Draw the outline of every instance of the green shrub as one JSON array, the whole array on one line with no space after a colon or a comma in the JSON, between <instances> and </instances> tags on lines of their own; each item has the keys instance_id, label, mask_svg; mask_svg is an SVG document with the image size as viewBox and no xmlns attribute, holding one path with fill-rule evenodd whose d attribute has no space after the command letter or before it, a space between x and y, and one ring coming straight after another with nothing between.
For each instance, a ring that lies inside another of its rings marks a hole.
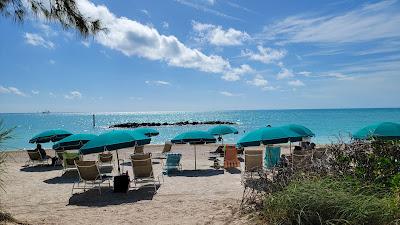
<instances>
[{"instance_id":1,"label":"green shrub","mask_svg":"<svg viewBox=\"0 0 400 225\"><path fill-rule=\"evenodd\" d=\"M382 224L382 225L400 222L400 212L398 199L389 191L382 186L374 185L367 186L354 180L349 180L325 178L309 178L309 179L293 181L287 187L280 191L269 194L264 201L264 208L262 214L262 220L268 224L280 224L284 225L295 224L357 224L373 225Z\"/></svg>"}]
</instances>

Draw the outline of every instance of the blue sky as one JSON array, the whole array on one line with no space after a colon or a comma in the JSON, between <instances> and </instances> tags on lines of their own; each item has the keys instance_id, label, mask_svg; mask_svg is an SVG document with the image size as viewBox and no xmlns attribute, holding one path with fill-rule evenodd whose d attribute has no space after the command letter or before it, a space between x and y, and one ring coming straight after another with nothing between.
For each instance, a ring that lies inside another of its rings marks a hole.
<instances>
[{"instance_id":1,"label":"blue sky","mask_svg":"<svg viewBox=\"0 0 400 225\"><path fill-rule=\"evenodd\" d=\"M399 107L400 79L400 3L396 1L259 1L197 0L133 1L97 1L78 0L78 5L84 15L101 20L107 31L84 40L73 30L64 30L57 24L31 18L22 24L16 24L9 18L0 18L0 67L0 112L39 112L44 110L69 112L191 110L326 108Z\"/></svg>"}]
</instances>

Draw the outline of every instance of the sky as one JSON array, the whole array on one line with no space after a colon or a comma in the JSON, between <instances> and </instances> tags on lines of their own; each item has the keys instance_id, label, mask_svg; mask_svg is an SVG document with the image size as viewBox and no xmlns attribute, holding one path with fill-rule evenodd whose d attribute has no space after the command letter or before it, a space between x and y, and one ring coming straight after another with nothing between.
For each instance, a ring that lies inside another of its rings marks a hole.
<instances>
[{"instance_id":1,"label":"sky","mask_svg":"<svg viewBox=\"0 0 400 225\"><path fill-rule=\"evenodd\" d=\"M23 24L16 23L10 18L0 17L0 112L40 112L46 110L54 112L117 112L140 111L188 111L254 109L356 108L400 107L400 1L385 1L314 1L196 0L134 1L99 1L77 0L78 6L83 15L100 21L107 30L85 39L73 30L64 30L59 24L34 17L28 17Z\"/></svg>"}]
</instances>

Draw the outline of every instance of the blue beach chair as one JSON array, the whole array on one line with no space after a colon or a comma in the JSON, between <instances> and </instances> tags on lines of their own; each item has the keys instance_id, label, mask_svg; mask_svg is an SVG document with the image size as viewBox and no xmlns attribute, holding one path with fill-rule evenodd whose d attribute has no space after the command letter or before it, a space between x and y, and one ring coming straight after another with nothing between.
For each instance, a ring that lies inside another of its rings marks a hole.
<instances>
[{"instance_id":1,"label":"blue beach chair","mask_svg":"<svg viewBox=\"0 0 400 225\"><path fill-rule=\"evenodd\" d=\"M166 156L166 162L164 165L164 174L168 174L173 171L178 171L182 170L182 166L180 162L181 160L182 154L178 153L167 153Z\"/></svg>"},{"instance_id":2,"label":"blue beach chair","mask_svg":"<svg viewBox=\"0 0 400 225\"><path fill-rule=\"evenodd\" d=\"M281 148L279 147L271 147L267 146L265 151L264 164L265 168L269 169L273 167L278 166L280 158L281 150Z\"/></svg>"}]
</instances>

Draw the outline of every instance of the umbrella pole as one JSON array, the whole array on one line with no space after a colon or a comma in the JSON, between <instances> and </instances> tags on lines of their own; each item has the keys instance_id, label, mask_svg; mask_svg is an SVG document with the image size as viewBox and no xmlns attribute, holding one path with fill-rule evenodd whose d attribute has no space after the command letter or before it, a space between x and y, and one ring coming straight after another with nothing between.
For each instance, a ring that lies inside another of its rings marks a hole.
<instances>
[{"instance_id":1,"label":"umbrella pole","mask_svg":"<svg viewBox=\"0 0 400 225\"><path fill-rule=\"evenodd\" d=\"M197 156L196 151L196 145L194 145L195 161L195 170L197 170L196 159L196 154Z\"/></svg>"},{"instance_id":2,"label":"umbrella pole","mask_svg":"<svg viewBox=\"0 0 400 225\"><path fill-rule=\"evenodd\" d=\"M116 150L117 161L118 167L118 175L121 175L120 167L119 160L118 150Z\"/></svg>"}]
</instances>

